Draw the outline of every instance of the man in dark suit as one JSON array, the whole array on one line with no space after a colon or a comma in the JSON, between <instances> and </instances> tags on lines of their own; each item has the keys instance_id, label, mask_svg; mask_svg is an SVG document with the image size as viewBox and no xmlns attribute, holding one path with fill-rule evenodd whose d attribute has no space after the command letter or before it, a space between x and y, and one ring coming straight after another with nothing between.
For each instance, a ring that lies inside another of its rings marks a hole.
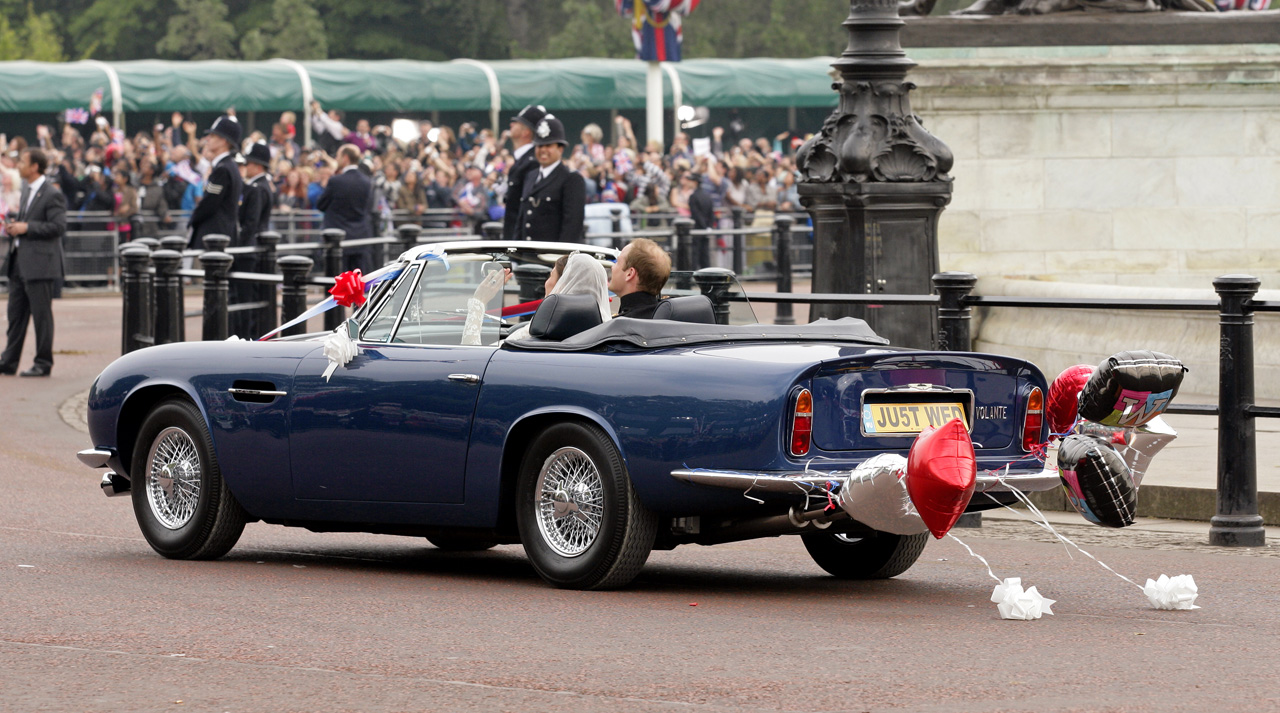
<instances>
[{"instance_id":1,"label":"man in dark suit","mask_svg":"<svg viewBox=\"0 0 1280 713\"><path fill-rule=\"evenodd\" d=\"M608 287L618 298L618 311L615 316L651 320L659 304L661 291L670 277L671 261L665 250L648 238L640 238L632 241L623 248L611 269Z\"/></svg>"},{"instance_id":2,"label":"man in dark suit","mask_svg":"<svg viewBox=\"0 0 1280 713\"><path fill-rule=\"evenodd\" d=\"M236 119L224 115L216 120L210 130L206 132L204 154L209 157L213 167L204 187L203 196L192 212L189 222L192 232L191 247L203 248L203 236L214 234L228 235L231 239L231 245L238 245L239 203L243 187L243 182L235 159L240 142L241 131Z\"/></svg>"},{"instance_id":3,"label":"man in dark suit","mask_svg":"<svg viewBox=\"0 0 1280 713\"><path fill-rule=\"evenodd\" d=\"M535 130L535 152L539 168L527 174L519 213L516 239L581 243L584 239L583 231L586 189L583 177L567 168L561 161L565 149L568 145L563 124L552 115L546 115Z\"/></svg>"},{"instance_id":4,"label":"man in dark suit","mask_svg":"<svg viewBox=\"0 0 1280 713\"><path fill-rule=\"evenodd\" d=\"M361 155L359 150L354 144L344 144L337 151L337 171L329 180L316 205L317 209L323 212L322 228L326 229L335 228L344 230L348 240L373 238L369 213L370 197L373 190L372 181L358 170ZM357 269L368 272L371 266L367 264L369 249L344 251L346 270Z\"/></svg>"},{"instance_id":5,"label":"man in dark suit","mask_svg":"<svg viewBox=\"0 0 1280 713\"><path fill-rule=\"evenodd\" d=\"M688 203L695 230L704 230L716 227L716 221L713 203L711 197L703 188L701 175L695 172L686 172L681 177L682 185L692 191L688 199Z\"/></svg>"},{"instance_id":6,"label":"man in dark suit","mask_svg":"<svg viewBox=\"0 0 1280 713\"><path fill-rule=\"evenodd\" d=\"M21 155L17 168L25 184L21 192L17 220L8 224L6 231L10 239L4 270L9 280L7 344L0 358L0 374L11 375L16 373L25 339L29 319L35 323L36 352L32 368L21 373L23 377L50 376L53 360L53 322L52 301L59 281L64 275L62 242L66 231L66 198L59 188L49 184L45 176L49 160L40 149L27 149Z\"/></svg>"},{"instance_id":7,"label":"man in dark suit","mask_svg":"<svg viewBox=\"0 0 1280 713\"><path fill-rule=\"evenodd\" d=\"M530 105L521 110L510 122L509 132L513 145L514 162L508 171L507 190L505 201L504 226L504 239L511 240L516 239L519 223L519 210L524 192L526 176L538 166L533 145L534 131L546 115L546 109L539 105Z\"/></svg>"}]
</instances>

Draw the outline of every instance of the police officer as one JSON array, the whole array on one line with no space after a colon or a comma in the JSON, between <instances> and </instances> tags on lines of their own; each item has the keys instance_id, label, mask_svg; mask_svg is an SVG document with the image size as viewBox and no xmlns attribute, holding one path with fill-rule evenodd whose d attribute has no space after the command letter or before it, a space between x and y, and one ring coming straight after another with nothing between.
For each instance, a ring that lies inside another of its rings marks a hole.
<instances>
[{"instance_id":1,"label":"police officer","mask_svg":"<svg viewBox=\"0 0 1280 713\"><path fill-rule=\"evenodd\" d=\"M228 115L217 118L205 137L205 156L211 156L212 170L205 184L203 196L192 212L189 222L192 233L191 247L202 248L202 240L205 235L222 234L230 237L232 246L238 244L239 203L242 190L242 180L234 158L241 140L241 130L237 121Z\"/></svg>"},{"instance_id":2,"label":"police officer","mask_svg":"<svg viewBox=\"0 0 1280 713\"><path fill-rule=\"evenodd\" d=\"M255 246L259 233L268 229L274 200L268 168L270 163L270 149L263 141L253 144L244 156L240 169L244 184L239 210L239 233L237 246ZM252 339L257 337L267 330L258 324L257 310L241 310L229 313L229 329L231 334ZM264 288L274 289L274 286L242 281L232 281L230 287L230 303L241 304L268 299ZM247 272L272 272L274 267L259 266L259 254L236 254L232 270Z\"/></svg>"},{"instance_id":3,"label":"police officer","mask_svg":"<svg viewBox=\"0 0 1280 713\"><path fill-rule=\"evenodd\" d=\"M256 245L257 234L268 229L274 199L269 172L270 150L266 143L258 142L253 144L245 155L241 173L244 182L239 212L240 235L237 244L248 246Z\"/></svg>"},{"instance_id":4,"label":"police officer","mask_svg":"<svg viewBox=\"0 0 1280 713\"><path fill-rule=\"evenodd\" d=\"M515 160L508 172L504 219L504 238L508 240L516 239L519 223L519 210L523 195L526 175L538 165L533 149L534 131L546 115L546 109L540 105L530 105L521 110L510 122L509 133L514 147L513 154Z\"/></svg>"},{"instance_id":5,"label":"police officer","mask_svg":"<svg viewBox=\"0 0 1280 713\"><path fill-rule=\"evenodd\" d=\"M568 169L561 160L568 143L562 123L552 115L546 115L534 130L534 151L539 167L527 174L519 214L517 239L529 240L582 243L584 238L585 181L581 175Z\"/></svg>"}]
</instances>

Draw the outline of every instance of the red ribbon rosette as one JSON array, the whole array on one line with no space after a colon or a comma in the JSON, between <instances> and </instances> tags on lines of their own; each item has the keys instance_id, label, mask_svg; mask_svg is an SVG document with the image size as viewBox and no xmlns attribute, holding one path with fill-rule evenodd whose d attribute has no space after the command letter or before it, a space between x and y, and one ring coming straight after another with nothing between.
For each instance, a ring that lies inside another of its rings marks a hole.
<instances>
[{"instance_id":1,"label":"red ribbon rosette","mask_svg":"<svg viewBox=\"0 0 1280 713\"><path fill-rule=\"evenodd\" d=\"M345 307L353 307L362 305L366 302L365 291L365 286L360 269L345 272L335 277L335 285L329 291L338 305Z\"/></svg>"}]
</instances>

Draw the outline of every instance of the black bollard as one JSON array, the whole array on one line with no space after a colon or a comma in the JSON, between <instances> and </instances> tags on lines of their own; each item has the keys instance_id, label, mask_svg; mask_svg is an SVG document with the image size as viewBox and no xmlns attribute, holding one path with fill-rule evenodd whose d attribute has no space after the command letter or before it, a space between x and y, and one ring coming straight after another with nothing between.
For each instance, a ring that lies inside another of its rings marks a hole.
<instances>
[{"instance_id":1,"label":"black bollard","mask_svg":"<svg viewBox=\"0 0 1280 713\"><path fill-rule=\"evenodd\" d=\"M678 218L673 223L675 233L673 237L674 243L672 251L676 257L674 270L687 271L693 269L693 246L691 232L695 223L690 218Z\"/></svg>"},{"instance_id":2,"label":"black bollard","mask_svg":"<svg viewBox=\"0 0 1280 713\"><path fill-rule=\"evenodd\" d=\"M406 224L399 226L398 231L401 253L406 252L416 247L418 243L418 237L422 231L422 227L415 224Z\"/></svg>"},{"instance_id":3,"label":"black bollard","mask_svg":"<svg viewBox=\"0 0 1280 713\"><path fill-rule=\"evenodd\" d=\"M150 296L152 285L150 270L151 253L145 246L133 245L123 250L123 305L124 315L122 335L122 353L127 353L147 346L154 341L148 326L150 319Z\"/></svg>"},{"instance_id":4,"label":"black bollard","mask_svg":"<svg viewBox=\"0 0 1280 713\"><path fill-rule=\"evenodd\" d=\"M611 222L611 232L616 233L622 233L622 214L623 210L621 206L610 206Z\"/></svg>"},{"instance_id":5,"label":"black bollard","mask_svg":"<svg viewBox=\"0 0 1280 713\"><path fill-rule=\"evenodd\" d=\"M776 289L778 293L789 293L793 291L792 272L792 227L794 223L794 218L786 215L777 215L775 219L775 261L777 266ZM791 303L778 303L776 309L775 324L784 325L794 325L795 321Z\"/></svg>"},{"instance_id":6,"label":"black bollard","mask_svg":"<svg viewBox=\"0 0 1280 713\"><path fill-rule=\"evenodd\" d=\"M313 259L300 255L287 255L279 258L277 263L283 276L281 319L282 324L290 321L304 313L307 308L307 277L314 264ZM282 332L282 336L298 335L306 333L306 323L301 323Z\"/></svg>"},{"instance_id":7,"label":"black bollard","mask_svg":"<svg viewBox=\"0 0 1280 713\"><path fill-rule=\"evenodd\" d=\"M702 293L711 299L716 323L723 325L729 324L729 310L728 293L734 282L734 273L726 268L707 267L696 271L693 276L693 280Z\"/></svg>"},{"instance_id":8,"label":"black bollard","mask_svg":"<svg viewBox=\"0 0 1280 713\"><path fill-rule=\"evenodd\" d=\"M202 339L206 341L225 341L229 335L228 312L228 275L233 261L232 256L221 252L205 252L199 256L199 261L204 273L204 293Z\"/></svg>"},{"instance_id":9,"label":"black bollard","mask_svg":"<svg viewBox=\"0 0 1280 713\"><path fill-rule=\"evenodd\" d=\"M744 274L746 269L746 235L738 233L733 236L733 270L735 274L740 275ZM731 210L734 230L741 230L744 226L744 209L740 206L733 206Z\"/></svg>"},{"instance_id":10,"label":"black bollard","mask_svg":"<svg viewBox=\"0 0 1280 713\"><path fill-rule=\"evenodd\" d=\"M1265 532L1258 508L1255 417L1252 411L1254 404L1254 377L1253 308L1250 302L1261 285L1256 277L1245 275L1225 275L1215 279L1213 285L1220 298L1220 356L1217 500L1217 514L1210 519L1209 542L1214 546L1260 547L1265 545Z\"/></svg>"},{"instance_id":11,"label":"black bollard","mask_svg":"<svg viewBox=\"0 0 1280 713\"><path fill-rule=\"evenodd\" d=\"M229 236L218 234L212 234L203 237L203 252L225 252L230 245L231 240Z\"/></svg>"},{"instance_id":12,"label":"black bollard","mask_svg":"<svg viewBox=\"0 0 1280 713\"><path fill-rule=\"evenodd\" d=\"M188 244L186 236L174 235L162 237L159 241L162 249L175 251L181 253L185 250Z\"/></svg>"},{"instance_id":13,"label":"black bollard","mask_svg":"<svg viewBox=\"0 0 1280 713\"><path fill-rule=\"evenodd\" d=\"M161 241L155 238L139 238L132 240L133 244L146 246L149 250L154 251L161 248Z\"/></svg>"},{"instance_id":14,"label":"black bollard","mask_svg":"<svg viewBox=\"0 0 1280 713\"><path fill-rule=\"evenodd\" d=\"M267 303L258 312L255 327L261 334L269 331L277 326L277 285L272 282L254 283L255 301ZM277 232L265 231L258 234L257 241L262 250L258 255L256 272L260 274L275 274L277 269L278 246L283 237ZM254 338L260 335L245 335Z\"/></svg>"},{"instance_id":15,"label":"black bollard","mask_svg":"<svg viewBox=\"0 0 1280 713\"><path fill-rule=\"evenodd\" d=\"M975 286L977 279L974 274L963 272L942 272L932 276L933 287L940 297L939 320L939 331L936 338L935 348L942 351L971 351L971 308L966 304L965 299Z\"/></svg>"},{"instance_id":16,"label":"black bollard","mask_svg":"<svg viewBox=\"0 0 1280 713\"><path fill-rule=\"evenodd\" d=\"M154 288L154 305L155 309L154 336L156 345L183 341L184 308L182 282L178 272L181 267L182 255L177 251L162 249L151 254L151 259L155 267Z\"/></svg>"},{"instance_id":17,"label":"black bollard","mask_svg":"<svg viewBox=\"0 0 1280 713\"><path fill-rule=\"evenodd\" d=\"M503 222L491 221L483 223L481 230L483 237L487 240L502 240L504 227Z\"/></svg>"},{"instance_id":18,"label":"black bollard","mask_svg":"<svg viewBox=\"0 0 1280 713\"><path fill-rule=\"evenodd\" d=\"M341 243L345 236L345 231L334 228L322 230L322 235L325 246L324 250L325 262L325 275L335 277L343 272L343 250ZM324 313L324 329L331 330L338 328L346 320L346 307L336 306Z\"/></svg>"}]
</instances>

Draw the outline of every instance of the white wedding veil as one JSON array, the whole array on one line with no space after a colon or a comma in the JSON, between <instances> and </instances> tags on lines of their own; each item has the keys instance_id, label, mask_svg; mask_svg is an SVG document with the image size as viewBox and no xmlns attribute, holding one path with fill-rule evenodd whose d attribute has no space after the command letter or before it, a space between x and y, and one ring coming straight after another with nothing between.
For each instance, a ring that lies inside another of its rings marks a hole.
<instances>
[{"instance_id":1,"label":"white wedding veil","mask_svg":"<svg viewBox=\"0 0 1280 713\"><path fill-rule=\"evenodd\" d=\"M551 294L586 294L594 297L600 310L602 322L608 322L611 318L607 286L608 274L602 264L597 260L585 254L574 253L569 256L564 271L551 291Z\"/></svg>"}]
</instances>

